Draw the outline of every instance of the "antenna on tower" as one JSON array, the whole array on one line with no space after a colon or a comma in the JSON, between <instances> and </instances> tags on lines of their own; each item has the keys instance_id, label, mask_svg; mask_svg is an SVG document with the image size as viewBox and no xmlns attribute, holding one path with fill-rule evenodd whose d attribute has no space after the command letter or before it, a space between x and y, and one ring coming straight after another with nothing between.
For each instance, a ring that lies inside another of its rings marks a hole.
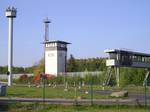
<instances>
[{"instance_id":1,"label":"antenna on tower","mask_svg":"<svg viewBox=\"0 0 150 112\"><path fill-rule=\"evenodd\" d=\"M49 21L48 17L44 20L45 28L45 34L44 39L45 43L47 41L49 41L49 23L51 23L51 21Z\"/></svg>"}]
</instances>

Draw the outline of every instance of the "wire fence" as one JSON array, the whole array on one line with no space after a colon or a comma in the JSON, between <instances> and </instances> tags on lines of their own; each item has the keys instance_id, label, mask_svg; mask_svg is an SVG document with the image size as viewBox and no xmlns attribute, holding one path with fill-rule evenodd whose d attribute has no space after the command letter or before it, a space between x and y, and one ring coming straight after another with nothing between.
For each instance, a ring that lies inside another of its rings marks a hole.
<instances>
[{"instance_id":1,"label":"wire fence","mask_svg":"<svg viewBox=\"0 0 150 112\"><path fill-rule=\"evenodd\" d=\"M122 87L118 87L114 85L112 86L105 86L103 85L104 77L104 73L102 72L86 72L81 73L67 73L67 75L63 75L61 74L57 77L52 78L54 79L49 80L45 79L41 79L39 83L35 84L31 82L22 83L20 82L11 87L8 87L8 91L7 96L10 97L14 97L33 98L54 99L69 99L73 100L74 104L78 105L79 104L89 104L94 105L92 104L107 105L150 105L150 87L145 84L145 86L136 86L132 84L128 84L128 85Z\"/></svg>"}]
</instances>

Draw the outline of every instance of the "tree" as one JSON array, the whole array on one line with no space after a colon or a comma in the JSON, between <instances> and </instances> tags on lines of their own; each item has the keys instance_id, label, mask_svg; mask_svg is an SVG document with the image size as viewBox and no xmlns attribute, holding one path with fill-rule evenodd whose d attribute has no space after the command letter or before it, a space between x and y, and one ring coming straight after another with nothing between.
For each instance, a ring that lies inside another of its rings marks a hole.
<instances>
[{"instance_id":1,"label":"tree","mask_svg":"<svg viewBox=\"0 0 150 112\"><path fill-rule=\"evenodd\" d=\"M33 66L33 71L34 75L38 75L44 72L44 59L42 58L38 63Z\"/></svg>"},{"instance_id":2,"label":"tree","mask_svg":"<svg viewBox=\"0 0 150 112\"><path fill-rule=\"evenodd\" d=\"M132 84L140 86L142 85L145 77L146 71L144 69L140 68L123 68L121 69L120 78L120 85L122 86L126 86L130 84Z\"/></svg>"},{"instance_id":3,"label":"tree","mask_svg":"<svg viewBox=\"0 0 150 112\"><path fill-rule=\"evenodd\" d=\"M26 67L24 70L25 73L33 73L33 66L31 67Z\"/></svg>"},{"instance_id":4,"label":"tree","mask_svg":"<svg viewBox=\"0 0 150 112\"><path fill-rule=\"evenodd\" d=\"M130 71L129 73L129 68L121 68L120 77L120 85L123 87L129 84L131 84L132 80L132 75Z\"/></svg>"},{"instance_id":5,"label":"tree","mask_svg":"<svg viewBox=\"0 0 150 112\"><path fill-rule=\"evenodd\" d=\"M77 64L75 59L72 54L71 54L69 59L67 63L67 72L76 72L77 70Z\"/></svg>"}]
</instances>

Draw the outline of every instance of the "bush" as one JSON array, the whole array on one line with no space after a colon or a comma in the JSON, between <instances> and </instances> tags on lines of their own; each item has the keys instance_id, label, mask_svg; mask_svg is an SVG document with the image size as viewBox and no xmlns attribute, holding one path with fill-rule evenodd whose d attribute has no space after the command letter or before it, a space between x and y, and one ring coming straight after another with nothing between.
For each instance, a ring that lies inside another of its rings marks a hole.
<instances>
[{"instance_id":1,"label":"bush","mask_svg":"<svg viewBox=\"0 0 150 112\"><path fill-rule=\"evenodd\" d=\"M19 78L19 82L24 83L28 83L29 79L28 81L28 77L25 73L23 76L22 74Z\"/></svg>"}]
</instances>

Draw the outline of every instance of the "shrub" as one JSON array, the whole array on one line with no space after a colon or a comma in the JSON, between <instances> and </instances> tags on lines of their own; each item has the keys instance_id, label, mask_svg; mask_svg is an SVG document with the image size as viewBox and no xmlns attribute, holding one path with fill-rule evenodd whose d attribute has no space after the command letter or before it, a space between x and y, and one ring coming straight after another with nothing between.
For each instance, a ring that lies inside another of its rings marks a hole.
<instances>
[{"instance_id":1,"label":"shrub","mask_svg":"<svg viewBox=\"0 0 150 112\"><path fill-rule=\"evenodd\" d=\"M25 74L21 75L19 78L19 82L24 83L28 83L28 76Z\"/></svg>"}]
</instances>

